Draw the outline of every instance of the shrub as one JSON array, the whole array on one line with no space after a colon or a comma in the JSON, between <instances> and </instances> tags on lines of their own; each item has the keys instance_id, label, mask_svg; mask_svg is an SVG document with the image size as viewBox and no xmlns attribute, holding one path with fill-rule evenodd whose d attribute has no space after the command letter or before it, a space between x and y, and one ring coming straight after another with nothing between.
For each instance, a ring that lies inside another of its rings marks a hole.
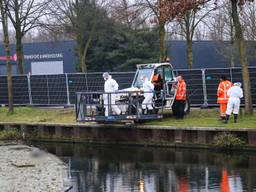
<instances>
[{"instance_id":1,"label":"shrub","mask_svg":"<svg viewBox=\"0 0 256 192\"><path fill-rule=\"evenodd\" d=\"M225 134L220 134L215 136L214 139L214 145L217 147L229 149L232 148L239 148L244 146L245 145L245 141L242 140L234 135L230 133L223 133Z\"/></svg>"},{"instance_id":2,"label":"shrub","mask_svg":"<svg viewBox=\"0 0 256 192\"><path fill-rule=\"evenodd\" d=\"M22 137L21 132L14 128L7 128L9 129L5 129L1 131L0 132L0 140L18 140L22 139Z\"/></svg>"}]
</instances>

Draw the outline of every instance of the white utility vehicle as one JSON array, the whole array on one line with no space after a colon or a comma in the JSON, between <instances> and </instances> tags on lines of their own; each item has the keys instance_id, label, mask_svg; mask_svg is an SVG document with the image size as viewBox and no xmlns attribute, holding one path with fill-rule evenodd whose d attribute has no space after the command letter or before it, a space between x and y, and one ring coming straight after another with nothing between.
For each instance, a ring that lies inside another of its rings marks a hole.
<instances>
[{"instance_id":1,"label":"white utility vehicle","mask_svg":"<svg viewBox=\"0 0 256 192\"><path fill-rule=\"evenodd\" d=\"M94 92L78 92L76 99L76 115L77 121L81 122L94 121L103 121L101 122L109 121L114 122L112 121L132 120L136 121L143 120L158 119L163 118L163 111L169 111L173 110L173 113L176 113L175 108L173 108L173 104L175 99L176 93L176 89L173 87L177 86L177 81L173 69L172 65L169 63L155 63L151 64L143 64L137 65L137 70L131 86L131 87L117 91L112 93ZM154 112L150 114L142 114L142 109L141 105L144 98L142 89L143 85L142 77L146 76L149 80L153 79L154 74L159 74L161 78L161 90L154 91L153 104ZM122 113L118 115L111 112L111 105L117 105L121 109ZM189 113L190 107L189 100L187 99L185 107L185 113ZM108 104L104 104L103 97L107 96L109 100ZM106 107L108 107L110 113L106 117L104 112ZM111 96L116 98L116 103L111 103Z\"/></svg>"}]
</instances>

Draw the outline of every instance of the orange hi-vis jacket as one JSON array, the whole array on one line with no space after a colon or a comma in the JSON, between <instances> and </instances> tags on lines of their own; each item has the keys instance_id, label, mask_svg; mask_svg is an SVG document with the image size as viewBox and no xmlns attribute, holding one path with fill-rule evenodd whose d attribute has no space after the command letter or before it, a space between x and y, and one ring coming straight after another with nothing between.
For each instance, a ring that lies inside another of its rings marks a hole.
<instances>
[{"instance_id":1,"label":"orange hi-vis jacket","mask_svg":"<svg viewBox=\"0 0 256 192\"><path fill-rule=\"evenodd\" d=\"M228 98L229 98L227 94L228 89L233 85L230 81L226 80L221 82L220 83L218 87L217 94L218 99L217 102L217 103L222 104L228 103Z\"/></svg>"},{"instance_id":2,"label":"orange hi-vis jacket","mask_svg":"<svg viewBox=\"0 0 256 192\"><path fill-rule=\"evenodd\" d=\"M178 100L186 100L186 92L187 92L186 88L186 84L184 80L182 80L178 82L178 85L176 97L175 99Z\"/></svg>"},{"instance_id":3,"label":"orange hi-vis jacket","mask_svg":"<svg viewBox=\"0 0 256 192\"><path fill-rule=\"evenodd\" d=\"M153 84L157 84L161 82L159 82L160 78L160 75L159 74L155 74L152 79Z\"/></svg>"}]
</instances>

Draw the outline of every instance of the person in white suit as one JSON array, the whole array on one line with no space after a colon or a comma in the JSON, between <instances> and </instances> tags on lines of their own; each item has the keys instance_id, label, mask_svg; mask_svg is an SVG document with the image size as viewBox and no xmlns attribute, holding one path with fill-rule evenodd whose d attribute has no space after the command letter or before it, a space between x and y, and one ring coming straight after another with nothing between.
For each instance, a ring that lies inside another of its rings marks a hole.
<instances>
[{"instance_id":1,"label":"person in white suit","mask_svg":"<svg viewBox=\"0 0 256 192\"><path fill-rule=\"evenodd\" d=\"M229 98L227 106L226 115L225 123L228 123L229 118L233 111L234 118L234 122L237 123L238 116L240 107L240 100L243 96L243 91L241 87L241 83L237 82L238 83L234 83L234 84L227 92L227 94Z\"/></svg>"},{"instance_id":2,"label":"person in white suit","mask_svg":"<svg viewBox=\"0 0 256 192\"><path fill-rule=\"evenodd\" d=\"M105 81L104 86L104 90L105 94L103 96L105 111L105 116L109 116L109 109L111 109L114 114L119 115L121 114L121 111L115 103L116 98L116 94L113 93L117 91L118 91L119 86L118 84L112 77L108 72L104 72L106 73L103 73L103 77ZM110 93L112 94L109 94Z\"/></svg>"},{"instance_id":3,"label":"person in white suit","mask_svg":"<svg viewBox=\"0 0 256 192\"><path fill-rule=\"evenodd\" d=\"M152 104L153 98L154 85L150 82L146 76L143 76L142 79L143 83L144 99L142 103L142 113L145 114L146 114L146 110L148 110L147 112L148 114L152 114L153 112L153 108Z\"/></svg>"}]
</instances>

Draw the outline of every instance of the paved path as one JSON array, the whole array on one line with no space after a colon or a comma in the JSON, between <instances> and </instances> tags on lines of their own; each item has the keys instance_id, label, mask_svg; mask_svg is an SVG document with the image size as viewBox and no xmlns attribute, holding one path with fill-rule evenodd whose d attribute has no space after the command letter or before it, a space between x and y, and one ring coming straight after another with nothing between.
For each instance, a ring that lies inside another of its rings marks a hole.
<instances>
[{"instance_id":1,"label":"paved path","mask_svg":"<svg viewBox=\"0 0 256 192\"><path fill-rule=\"evenodd\" d=\"M55 156L48 153L43 152L36 148L29 147L24 145L0 145L0 191L7 192L59 192L66 191L71 186L68 177L67 166L59 159Z\"/></svg>"}]
</instances>

